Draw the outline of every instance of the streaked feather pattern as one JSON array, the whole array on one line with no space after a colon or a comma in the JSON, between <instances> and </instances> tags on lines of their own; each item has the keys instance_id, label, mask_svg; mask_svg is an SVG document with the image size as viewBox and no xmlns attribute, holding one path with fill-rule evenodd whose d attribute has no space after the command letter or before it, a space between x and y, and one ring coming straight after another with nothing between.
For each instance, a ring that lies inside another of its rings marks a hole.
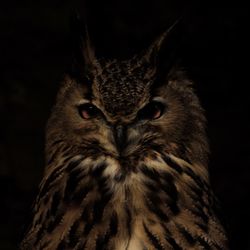
<instances>
[{"instance_id":1,"label":"streaked feather pattern","mask_svg":"<svg viewBox=\"0 0 250 250\"><path fill-rule=\"evenodd\" d=\"M183 72L174 67L170 70L163 67L160 60L157 56L161 51L162 44L169 33L165 32L162 37L155 42L145 54L126 60L97 60L87 41L83 55L86 65L79 65L78 74L67 75L59 91L56 103L48 123L46 138L46 169L33 210L33 220L21 245L21 250L62 250L66 249L83 250L133 250L228 249L226 234L215 212L215 201L210 185L207 164L209 150L205 130L205 119L203 110L189 80ZM83 117L79 111L86 104L95 111L93 117L85 108ZM140 116L146 110L146 116ZM145 109L151 105L151 109Z\"/></svg>"},{"instance_id":2,"label":"streaked feather pattern","mask_svg":"<svg viewBox=\"0 0 250 250\"><path fill-rule=\"evenodd\" d=\"M225 235L210 207L213 199L204 169L198 165L193 165L170 154L154 151L154 157L146 157L138 161L134 160L134 166L130 166L130 171L124 178L120 178L121 166L118 160L110 156L104 155L97 160L79 155L69 158L62 158L59 164L52 169L48 168L46 175L41 184L40 190L35 207L33 224L22 249L139 249L221 249L226 241ZM215 239L210 235L216 235Z\"/></svg>"}]
</instances>

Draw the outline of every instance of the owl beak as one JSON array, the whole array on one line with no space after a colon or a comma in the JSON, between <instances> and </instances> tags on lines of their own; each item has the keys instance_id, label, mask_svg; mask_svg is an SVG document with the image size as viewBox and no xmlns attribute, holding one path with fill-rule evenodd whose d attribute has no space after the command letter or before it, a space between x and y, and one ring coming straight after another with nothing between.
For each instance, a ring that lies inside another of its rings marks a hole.
<instances>
[{"instance_id":1,"label":"owl beak","mask_svg":"<svg viewBox=\"0 0 250 250\"><path fill-rule=\"evenodd\" d=\"M125 134L127 134L127 130L126 126L118 125L114 127L114 137L117 148L119 152L123 152L121 151L125 148L126 144L127 135Z\"/></svg>"}]
</instances>

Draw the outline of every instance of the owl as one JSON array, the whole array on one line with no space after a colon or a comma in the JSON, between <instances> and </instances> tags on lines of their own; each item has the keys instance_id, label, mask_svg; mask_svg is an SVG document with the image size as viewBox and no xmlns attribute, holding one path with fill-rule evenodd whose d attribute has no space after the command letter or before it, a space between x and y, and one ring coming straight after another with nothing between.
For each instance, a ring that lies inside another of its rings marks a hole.
<instances>
[{"instance_id":1,"label":"owl","mask_svg":"<svg viewBox=\"0 0 250 250\"><path fill-rule=\"evenodd\" d=\"M21 244L21 249L44 250L68 249L89 250L157 250L180 249L228 249L226 234L218 217L213 193L210 186L208 169L207 165L209 149L205 131L206 121L203 110L193 89L193 84L182 70L170 63L170 57L163 56L164 47L168 40L171 28L158 37L146 50L130 58L121 60L97 58L87 33L82 41L81 51L78 56L81 60L76 70L66 75L59 90L56 102L47 125L46 142L46 168L33 209L33 219L25 237Z\"/></svg>"}]
</instances>

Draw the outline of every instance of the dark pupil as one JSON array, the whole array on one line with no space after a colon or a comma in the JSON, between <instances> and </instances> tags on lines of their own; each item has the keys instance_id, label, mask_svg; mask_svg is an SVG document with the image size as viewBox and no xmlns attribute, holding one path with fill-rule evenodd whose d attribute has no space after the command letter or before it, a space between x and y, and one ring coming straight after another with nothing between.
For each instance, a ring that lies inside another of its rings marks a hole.
<instances>
[{"instance_id":1,"label":"dark pupil","mask_svg":"<svg viewBox=\"0 0 250 250\"><path fill-rule=\"evenodd\" d=\"M159 118L162 112L164 107L163 104L162 104L158 102L152 102L148 104L138 112L138 118L141 119L154 119Z\"/></svg>"},{"instance_id":2,"label":"dark pupil","mask_svg":"<svg viewBox=\"0 0 250 250\"><path fill-rule=\"evenodd\" d=\"M86 112L90 117L96 116L98 112L98 110L94 105L90 104L84 104L79 107L79 112L82 117L82 112Z\"/></svg>"},{"instance_id":3,"label":"dark pupil","mask_svg":"<svg viewBox=\"0 0 250 250\"><path fill-rule=\"evenodd\" d=\"M92 116L96 114L97 112L97 110L94 106L90 105L91 106L87 106L86 109L86 110L90 116Z\"/></svg>"}]
</instances>

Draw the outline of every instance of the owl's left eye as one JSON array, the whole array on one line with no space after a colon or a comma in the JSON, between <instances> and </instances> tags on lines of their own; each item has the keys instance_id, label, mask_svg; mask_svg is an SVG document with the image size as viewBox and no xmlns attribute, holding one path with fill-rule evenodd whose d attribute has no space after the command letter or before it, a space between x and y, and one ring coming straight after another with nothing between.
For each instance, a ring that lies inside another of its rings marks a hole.
<instances>
[{"instance_id":1,"label":"owl's left eye","mask_svg":"<svg viewBox=\"0 0 250 250\"><path fill-rule=\"evenodd\" d=\"M84 103L86 104L83 104L78 107L78 111L80 115L83 119L90 119L96 117L100 112L100 111L97 107L92 104L88 103Z\"/></svg>"},{"instance_id":2,"label":"owl's left eye","mask_svg":"<svg viewBox=\"0 0 250 250\"><path fill-rule=\"evenodd\" d=\"M163 103L155 101L153 101L149 103L143 108L139 111L137 117L141 120L145 119L152 120L157 119L161 117L164 111L165 107L165 105Z\"/></svg>"}]
</instances>

